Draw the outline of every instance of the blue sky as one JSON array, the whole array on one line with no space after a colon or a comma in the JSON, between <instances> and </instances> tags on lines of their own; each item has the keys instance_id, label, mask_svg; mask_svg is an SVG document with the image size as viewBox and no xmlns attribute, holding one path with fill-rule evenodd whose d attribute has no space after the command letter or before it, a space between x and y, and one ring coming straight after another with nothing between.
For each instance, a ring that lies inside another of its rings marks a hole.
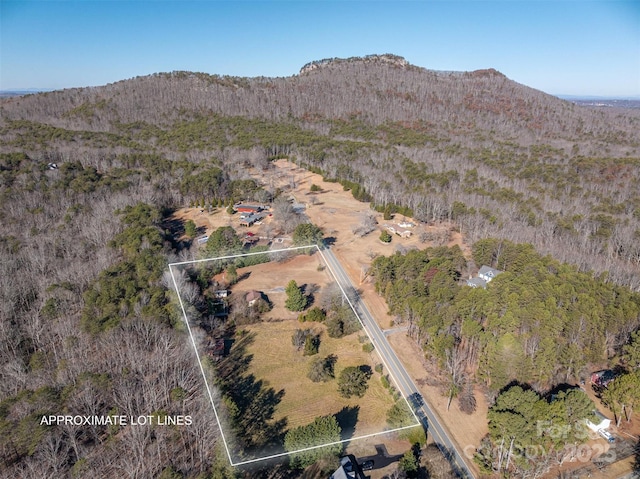
<instances>
[{"instance_id":1,"label":"blue sky","mask_svg":"<svg viewBox=\"0 0 640 479\"><path fill-rule=\"evenodd\" d=\"M215 0L153 1L106 0L98 1L22 1L0 0L0 89L43 88L51 89L98 85L161 71L185 70L244 76L289 76L298 73L301 66L310 61L330 57L361 56L374 53L394 53L421 67L440 70L470 70L493 67L516 81L552 94L640 97L640 1L601 0L421 1L292 0L286 1L219 1Z\"/></svg>"}]
</instances>

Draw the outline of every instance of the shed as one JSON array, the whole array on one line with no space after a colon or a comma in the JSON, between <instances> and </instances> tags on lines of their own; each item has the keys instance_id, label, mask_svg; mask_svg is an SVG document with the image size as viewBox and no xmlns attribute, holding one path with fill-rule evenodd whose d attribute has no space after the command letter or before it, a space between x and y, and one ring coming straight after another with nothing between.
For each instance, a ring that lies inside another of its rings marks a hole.
<instances>
[{"instance_id":1,"label":"shed","mask_svg":"<svg viewBox=\"0 0 640 479\"><path fill-rule=\"evenodd\" d=\"M591 378L591 383L596 387L605 388L616 378L616 374L613 370L607 369L608 370L603 370L592 373Z\"/></svg>"},{"instance_id":2,"label":"shed","mask_svg":"<svg viewBox=\"0 0 640 479\"><path fill-rule=\"evenodd\" d=\"M598 433L602 430L608 429L612 421L598 411L594 411L594 415L599 422L597 424L588 419L585 420L588 428L594 432Z\"/></svg>"}]
</instances>

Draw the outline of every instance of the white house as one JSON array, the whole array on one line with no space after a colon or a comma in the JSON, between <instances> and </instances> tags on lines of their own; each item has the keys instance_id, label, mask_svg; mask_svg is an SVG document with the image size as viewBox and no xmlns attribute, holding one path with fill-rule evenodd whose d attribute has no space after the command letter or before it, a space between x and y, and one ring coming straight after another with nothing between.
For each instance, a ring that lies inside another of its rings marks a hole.
<instances>
[{"instance_id":1,"label":"white house","mask_svg":"<svg viewBox=\"0 0 640 479\"><path fill-rule=\"evenodd\" d=\"M399 228L397 228L392 225L387 225L385 224L384 226L387 230L390 233L395 234L401 237L406 238L410 237L413 233L409 230L404 229L397 227Z\"/></svg>"},{"instance_id":2,"label":"white house","mask_svg":"<svg viewBox=\"0 0 640 479\"><path fill-rule=\"evenodd\" d=\"M467 285L473 288L482 287L480 288L486 289L487 283L489 282L502 272L502 271L483 265L478 272L478 276L474 278L470 277L467 281Z\"/></svg>"},{"instance_id":3,"label":"white house","mask_svg":"<svg viewBox=\"0 0 640 479\"><path fill-rule=\"evenodd\" d=\"M594 414L599 422L597 424L588 419L585 420L588 428L596 433L600 433L600 431L608 429L611 423L611 420L605 417L603 414L596 410Z\"/></svg>"},{"instance_id":4,"label":"white house","mask_svg":"<svg viewBox=\"0 0 640 479\"><path fill-rule=\"evenodd\" d=\"M485 265L483 265L480 269L477 276L487 282L489 282L502 272L502 271L495 269Z\"/></svg>"}]
</instances>

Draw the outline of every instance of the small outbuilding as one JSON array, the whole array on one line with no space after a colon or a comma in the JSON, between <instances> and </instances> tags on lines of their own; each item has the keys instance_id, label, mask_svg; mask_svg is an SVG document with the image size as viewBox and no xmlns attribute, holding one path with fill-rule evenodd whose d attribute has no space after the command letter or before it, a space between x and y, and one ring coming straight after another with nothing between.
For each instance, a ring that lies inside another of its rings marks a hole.
<instances>
[{"instance_id":1,"label":"small outbuilding","mask_svg":"<svg viewBox=\"0 0 640 479\"><path fill-rule=\"evenodd\" d=\"M600 422L593 422L587 418L586 421L587 427L591 430L596 433L600 433L600 431L607 430L611 424L611 420L598 411L596 410L594 413L595 419Z\"/></svg>"},{"instance_id":2,"label":"small outbuilding","mask_svg":"<svg viewBox=\"0 0 640 479\"><path fill-rule=\"evenodd\" d=\"M249 306L253 306L259 299L262 299L262 293L254 290L251 291L250 291L246 294L245 298Z\"/></svg>"},{"instance_id":3,"label":"small outbuilding","mask_svg":"<svg viewBox=\"0 0 640 479\"><path fill-rule=\"evenodd\" d=\"M602 370L591 373L591 381L592 385L596 388L605 388L617 377L614 371L610 369Z\"/></svg>"},{"instance_id":4,"label":"small outbuilding","mask_svg":"<svg viewBox=\"0 0 640 479\"><path fill-rule=\"evenodd\" d=\"M416 225L413 223L408 221L404 221L397 224L401 228L412 228Z\"/></svg>"}]
</instances>

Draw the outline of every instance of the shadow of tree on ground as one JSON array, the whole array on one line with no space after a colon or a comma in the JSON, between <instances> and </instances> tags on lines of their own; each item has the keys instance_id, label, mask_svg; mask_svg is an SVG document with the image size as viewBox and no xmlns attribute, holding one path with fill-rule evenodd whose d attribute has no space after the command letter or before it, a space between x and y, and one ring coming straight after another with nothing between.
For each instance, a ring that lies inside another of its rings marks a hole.
<instances>
[{"instance_id":1,"label":"shadow of tree on ground","mask_svg":"<svg viewBox=\"0 0 640 479\"><path fill-rule=\"evenodd\" d=\"M354 436L360 408L359 406L344 406L339 412L334 415L341 429L341 440L348 440Z\"/></svg>"},{"instance_id":2,"label":"shadow of tree on ground","mask_svg":"<svg viewBox=\"0 0 640 479\"><path fill-rule=\"evenodd\" d=\"M217 406L226 414L226 420L233 433L233 438L228 438L236 461L248 460L284 452L284 434L286 433L287 419L273 420L275 412L285 393L284 389L277 391L262 380L257 379L253 374L246 374L253 358L247 351L248 346L252 344L255 338L255 333L249 333L236 340L228 355L215 365L215 384L220 388L221 396Z\"/></svg>"}]
</instances>

